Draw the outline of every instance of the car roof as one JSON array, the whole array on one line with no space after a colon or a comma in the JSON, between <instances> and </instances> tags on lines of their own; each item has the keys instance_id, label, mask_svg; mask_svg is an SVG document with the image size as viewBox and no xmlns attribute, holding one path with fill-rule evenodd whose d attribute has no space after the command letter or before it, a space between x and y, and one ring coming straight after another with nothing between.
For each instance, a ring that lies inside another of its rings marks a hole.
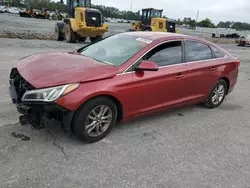
<instances>
[{"instance_id":1,"label":"car roof","mask_svg":"<svg viewBox=\"0 0 250 188\"><path fill-rule=\"evenodd\" d=\"M193 36L181 34L166 32L161 32L143 31L135 31L131 32L125 32L120 34L123 34L128 35L135 36L139 38L143 38L145 39L154 41L159 40L164 40L185 39L194 40L202 42L205 42L207 45L211 45L219 49L225 53L228 54L228 52L224 49L214 43L203 38L201 38L197 36Z\"/></svg>"},{"instance_id":2,"label":"car roof","mask_svg":"<svg viewBox=\"0 0 250 188\"><path fill-rule=\"evenodd\" d=\"M190 38L190 37L192 38L193 37L189 36L181 34L172 33L166 32L160 32L144 31L136 31L134 32L126 32L121 34L123 34L139 37L144 38L150 40L157 40L163 38L167 39L168 38ZM193 39L194 38L195 38L194 36Z\"/></svg>"}]
</instances>

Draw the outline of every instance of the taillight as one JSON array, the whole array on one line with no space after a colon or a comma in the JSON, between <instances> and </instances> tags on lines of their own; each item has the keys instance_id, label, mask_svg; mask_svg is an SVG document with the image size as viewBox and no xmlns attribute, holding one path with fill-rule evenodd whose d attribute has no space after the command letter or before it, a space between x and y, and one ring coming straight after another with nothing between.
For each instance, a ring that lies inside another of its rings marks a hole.
<instances>
[{"instance_id":1,"label":"taillight","mask_svg":"<svg viewBox=\"0 0 250 188\"><path fill-rule=\"evenodd\" d=\"M240 66L240 61L238 60L234 62L237 68Z\"/></svg>"},{"instance_id":2,"label":"taillight","mask_svg":"<svg viewBox=\"0 0 250 188\"><path fill-rule=\"evenodd\" d=\"M249 44L249 41L247 39L245 43L248 44Z\"/></svg>"}]
</instances>

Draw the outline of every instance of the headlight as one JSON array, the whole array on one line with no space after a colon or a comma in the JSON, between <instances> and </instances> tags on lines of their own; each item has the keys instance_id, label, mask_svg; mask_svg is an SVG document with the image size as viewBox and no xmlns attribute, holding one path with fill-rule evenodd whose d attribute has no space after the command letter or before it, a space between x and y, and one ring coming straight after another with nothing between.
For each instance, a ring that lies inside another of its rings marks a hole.
<instances>
[{"instance_id":1,"label":"headlight","mask_svg":"<svg viewBox=\"0 0 250 188\"><path fill-rule=\"evenodd\" d=\"M69 84L61 86L52 87L43 89L38 89L32 90L25 92L25 93L22 98L22 101L37 101L50 102L56 100L61 97L71 92L79 87L79 83L75 83L73 84Z\"/></svg>"}]
</instances>

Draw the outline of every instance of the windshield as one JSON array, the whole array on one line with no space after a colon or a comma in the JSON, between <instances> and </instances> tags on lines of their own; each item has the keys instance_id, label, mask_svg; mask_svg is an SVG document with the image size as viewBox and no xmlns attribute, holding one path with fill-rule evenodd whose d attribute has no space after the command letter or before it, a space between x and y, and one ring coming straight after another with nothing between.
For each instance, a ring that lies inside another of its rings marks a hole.
<instances>
[{"instance_id":1,"label":"windshield","mask_svg":"<svg viewBox=\"0 0 250 188\"><path fill-rule=\"evenodd\" d=\"M151 17L156 17L161 18L162 15L160 14L162 14L161 11L157 10L152 10L151 13Z\"/></svg>"},{"instance_id":2,"label":"windshield","mask_svg":"<svg viewBox=\"0 0 250 188\"><path fill-rule=\"evenodd\" d=\"M112 36L93 44L85 48L80 52L81 54L94 59L101 62L115 66L119 66L126 62L128 60L147 45L148 44L152 42L151 40L141 38L134 36L123 34L118 34L113 36Z\"/></svg>"},{"instance_id":3,"label":"windshield","mask_svg":"<svg viewBox=\"0 0 250 188\"><path fill-rule=\"evenodd\" d=\"M79 7L89 7L90 5L90 0L79 0Z\"/></svg>"}]
</instances>

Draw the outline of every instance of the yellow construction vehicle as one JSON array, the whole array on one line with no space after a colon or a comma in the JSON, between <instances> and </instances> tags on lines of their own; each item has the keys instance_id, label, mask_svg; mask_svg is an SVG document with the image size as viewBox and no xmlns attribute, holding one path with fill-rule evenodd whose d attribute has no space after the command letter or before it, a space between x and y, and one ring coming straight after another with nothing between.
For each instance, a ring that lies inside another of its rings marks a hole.
<instances>
[{"instance_id":1,"label":"yellow construction vehicle","mask_svg":"<svg viewBox=\"0 0 250 188\"><path fill-rule=\"evenodd\" d=\"M25 11L19 13L20 17L27 17L32 18L36 16L36 14L33 8L31 7L27 7L25 10Z\"/></svg>"},{"instance_id":2,"label":"yellow construction vehicle","mask_svg":"<svg viewBox=\"0 0 250 188\"><path fill-rule=\"evenodd\" d=\"M40 10L39 11L35 16L35 18L42 19L48 19L49 17L49 16L46 9L44 8L43 8Z\"/></svg>"},{"instance_id":3,"label":"yellow construction vehicle","mask_svg":"<svg viewBox=\"0 0 250 188\"><path fill-rule=\"evenodd\" d=\"M145 8L146 9L142 9L142 11L141 20L137 22L133 23L131 23L131 27L130 27L129 31L148 31L167 32L171 32L176 33L176 22L173 20L167 19L162 17L162 15L163 9Z\"/></svg>"},{"instance_id":4,"label":"yellow construction vehicle","mask_svg":"<svg viewBox=\"0 0 250 188\"><path fill-rule=\"evenodd\" d=\"M103 23L102 18L102 14L99 10L91 8L91 0L68 0L69 14L69 18L67 18L63 19L63 22L60 22L55 25L55 32L56 40L60 41L65 39L66 41L70 43L74 43L77 41L85 41L87 37L90 37L90 41L93 42L102 39L103 34L108 31L108 25Z\"/></svg>"}]
</instances>

